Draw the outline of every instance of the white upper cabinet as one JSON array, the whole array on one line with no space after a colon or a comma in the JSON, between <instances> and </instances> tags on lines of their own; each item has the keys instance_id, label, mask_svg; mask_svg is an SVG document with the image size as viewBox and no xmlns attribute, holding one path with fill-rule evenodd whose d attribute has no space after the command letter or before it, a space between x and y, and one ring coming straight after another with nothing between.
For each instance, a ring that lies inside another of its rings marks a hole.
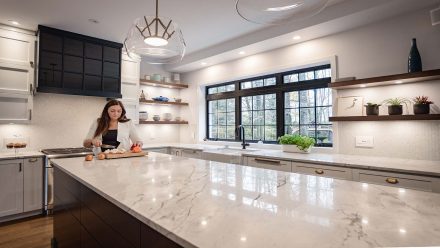
<instances>
[{"instance_id":1,"label":"white upper cabinet","mask_svg":"<svg viewBox=\"0 0 440 248\"><path fill-rule=\"evenodd\" d=\"M33 32L0 25L0 93L7 93L30 94L35 87L34 82L35 53L36 37Z\"/></svg>"},{"instance_id":2,"label":"white upper cabinet","mask_svg":"<svg viewBox=\"0 0 440 248\"><path fill-rule=\"evenodd\" d=\"M140 66L141 58L133 53L130 58L126 53L122 53L121 74L121 89L122 99L120 99L123 103L127 112L126 114L127 118L132 119L135 124L139 124L139 92L140 70Z\"/></svg>"}]
</instances>

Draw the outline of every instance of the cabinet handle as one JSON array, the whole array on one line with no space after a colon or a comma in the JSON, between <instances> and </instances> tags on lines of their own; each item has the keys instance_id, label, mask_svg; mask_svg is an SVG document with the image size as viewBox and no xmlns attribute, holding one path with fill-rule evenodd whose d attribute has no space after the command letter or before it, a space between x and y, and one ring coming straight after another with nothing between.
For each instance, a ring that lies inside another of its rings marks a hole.
<instances>
[{"instance_id":1,"label":"cabinet handle","mask_svg":"<svg viewBox=\"0 0 440 248\"><path fill-rule=\"evenodd\" d=\"M314 171L316 172L314 173L319 174L324 174L324 171L322 169L318 169Z\"/></svg>"},{"instance_id":2,"label":"cabinet handle","mask_svg":"<svg viewBox=\"0 0 440 248\"><path fill-rule=\"evenodd\" d=\"M30 158L28 161L32 163L37 161L39 159L37 158Z\"/></svg>"},{"instance_id":3,"label":"cabinet handle","mask_svg":"<svg viewBox=\"0 0 440 248\"><path fill-rule=\"evenodd\" d=\"M23 171L22 170L22 163L19 163L19 172Z\"/></svg>"},{"instance_id":4,"label":"cabinet handle","mask_svg":"<svg viewBox=\"0 0 440 248\"><path fill-rule=\"evenodd\" d=\"M33 68L34 68L34 62L32 61L30 61L30 67Z\"/></svg>"},{"instance_id":5,"label":"cabinet handle","mask_svg":"<svg viewBox=\"0 0 440 248\"><path fill-rule=\"evenodd\" d=\"M257 162L262 163L267 163L271 164L280 165L281 163L281 161L277 160L273 160L258 158L253 159Z\"/></svg>"},{"instance_id":6,"label":"cabinet handle","mask_svg":"<svg viewBox=\"0 0 440 248\"><path fill-rule=\"evenodd\" d=\"M398 184L399 182L397 178L388 178L385 180L387 183L394 184Z\"/></svg>"}]
</instances>

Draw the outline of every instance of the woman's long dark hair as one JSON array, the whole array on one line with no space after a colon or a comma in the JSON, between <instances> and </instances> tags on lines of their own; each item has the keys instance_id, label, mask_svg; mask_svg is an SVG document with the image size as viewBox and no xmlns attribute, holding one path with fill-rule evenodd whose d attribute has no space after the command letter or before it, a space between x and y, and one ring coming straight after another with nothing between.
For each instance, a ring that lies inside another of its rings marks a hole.
<instances>
[{"instance_id":1,"label":"woman's long dark hair","mask_svg":"<svg viewBox=\"0 0 440 248\"><path fill-rule=\"evenodd\" d=\"M126 111L121 101L115 100L111 100L109 101L108 101L103 110L100 118L97 119L98 125L96 130L94 134L94 138L102 134L105 134L108 130L110 122L110 118L108 113L108 109L112 106L118 105L122 108L122 112L120 117L117 122L121 122L123 123L131 120L126 117Z\"/></svg>"}]
</instances>

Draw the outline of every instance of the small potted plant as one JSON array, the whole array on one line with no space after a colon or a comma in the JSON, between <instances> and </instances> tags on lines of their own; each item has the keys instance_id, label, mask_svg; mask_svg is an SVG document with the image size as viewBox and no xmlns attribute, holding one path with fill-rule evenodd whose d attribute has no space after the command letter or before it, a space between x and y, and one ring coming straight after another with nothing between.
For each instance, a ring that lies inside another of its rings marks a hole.
<instances>
[{"instance_id":1,"label":"small potted plant","mask_svg":"<svg viewBox=\"0 0 440 248\"><path fill-rule=\"evenodd\" d=\"M430 110L430 104L434 103L433 102L429 100L427 96L418 96L413 99L414 104L413 106L414 114L429 114Z\"/></svg>"},{"instance_id":2,"label":"small potted plant","mask_svg":"<svg viewBox=\"0 0 440 248\"><path fill-rule=\"evenodd\" d=\"M369 102L365 105L364 105L366 108L366 115L378 115L379 113L379 106L382 106L379 104L377 104Z\"/></svg>"},{"instance_id":3,"label":"small potted plant","mask_svg":"<svg viewBox=\"0 0 440 248\"><path fill-rule=\"evenodd\" d=\"M384 103L388 104L388 111L389 115L402 115L403 111L402 103L403 104L405 104L406 108L408 108L407 104L411 102L408 99L399 97L397 98L392 98L384 100Z\"/></svg>"},{"instance_id":4,"label":"small potted plant","mask_svg":"<svg viewBox=\"0 0 440 248\"><path fill-rule=\"evenodd\" d=\"M307 136L297 135L299 134L291 135L287 134L282 136L278 139L279 142L282 146L282 151L287 152L310 153L311 149L311 147L315 144L315 140L312 138Z\"/></svg>"}]
</instances>

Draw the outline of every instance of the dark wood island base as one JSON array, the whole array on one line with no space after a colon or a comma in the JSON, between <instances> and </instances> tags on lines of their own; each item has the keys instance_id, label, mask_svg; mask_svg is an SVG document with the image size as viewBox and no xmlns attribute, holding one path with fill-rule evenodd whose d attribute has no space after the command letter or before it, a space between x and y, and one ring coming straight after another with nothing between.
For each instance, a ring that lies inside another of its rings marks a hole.
<instances>
[{"instance_id":1,"label":"dark wood island base","mask_svg":"<svg viewBox=\"0 0 440 248\"><path fill-rule=\"evenodd\" d=\"M54 188L55 192L54 207L54 236L52 242L52 248L93 248L97 247L108 248L167 248L182 247L155 230L140 221L104 198L59 169L55 167L54 172Z\"/></svg>"}]
</instances>

